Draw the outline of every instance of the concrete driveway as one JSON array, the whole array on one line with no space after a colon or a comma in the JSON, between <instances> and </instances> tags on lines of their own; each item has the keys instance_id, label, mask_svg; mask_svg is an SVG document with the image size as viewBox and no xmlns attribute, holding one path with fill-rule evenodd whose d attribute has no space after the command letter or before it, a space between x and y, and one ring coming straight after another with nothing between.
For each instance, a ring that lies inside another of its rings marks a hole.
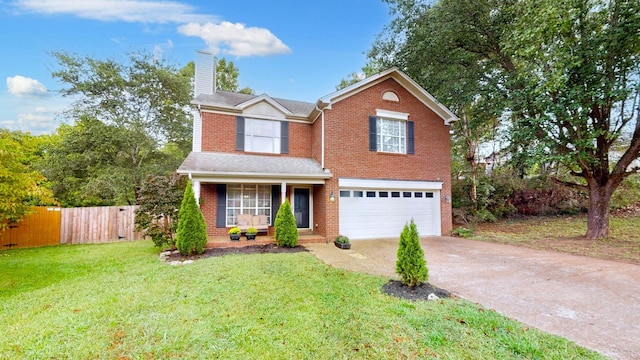
<instances>
[{"instance_id":1,"label":"concrete driveway","mask_svg":"<svg viewBox=\"0 0 640 360\"><path fill-rule=\"evenodd\" d=\"M450 237L428 237L421 240L426 257L430 275L429 282L464 298L536 328L571 340L582 346L593 349L607 356L618 359L640 359L640 266L623 263L570 255L557 252L535 250ZM326 263L335 267L393 278L399 277L394 273L398 239L352 241L352 250L340 250L332 244L311 244L305 245L314 255Z\"/></svg>"}]
</instances>

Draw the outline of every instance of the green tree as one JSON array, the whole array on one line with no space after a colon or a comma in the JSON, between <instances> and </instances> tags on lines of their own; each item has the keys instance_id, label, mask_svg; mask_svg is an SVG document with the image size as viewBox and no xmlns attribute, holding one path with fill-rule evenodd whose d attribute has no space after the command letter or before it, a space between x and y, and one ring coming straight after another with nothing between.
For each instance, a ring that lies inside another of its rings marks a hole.
<instances>
[{"instance_id":1,"label":"green tree","mask_svg":"<svg viewBox=\"0 0 640 360\"><path fill-rule=\"evenodd\" d=\"M33 169L31 165L40 155L39 149L41 141L27 133L13 132L2 129L0 133L0 230L4 229L8 223L18 221L30 213L34 206L56 204L51 190L47 188L45 176Z\"/></svg>"},{"instance_id":2,"label":"green tree","mask_svg":"<svg viewBox=\"0 0 640 360\"><path fill-rule=\"evenodd\" d=\"M182 159L175 154L168 154L157 148L157 144L143 129L113 124L106 124L94 118L82 116L74 125L63 124L58 128L53 140L47 149L45 157L40 167L51 183L55 195L64 207L115 205L132 205L136 204L142 182L148 174L161 174L173 172Z\"/></svg>"},{"instance_id":3,"label":"green tree","mask_svg":"<svg viewBox=\"0 0 640 360\"><path fill-rule=\"evenodd\" d=\"M640 172L640 166L632 167L632 162L640 157L640 110L637 105L640 97L640 2L623 0L578 0L566 1L538 0L517 2L518 14L505 45L514 60L516 74L510 84L513 115L512 137L518 151L533 159L558 162L571 171L573 179L563 180L564 184L586 190L589 198L587 230L586 236L591 239L609 236L609 212L611 197L622 182L631 175ZM612 152L616 147L620 154L616 161ZM628 140L622 142L625 132L630 132Z\"/></svg>"},{"instance_id":4,"label":"green tree","mask_svg":"<svg viewBox=\"0 0 640 360\"><path fill-rule=\"evenodd\" d=\"M178 215L186 184L186 178L175 174L163 176L149 175L143 182L140 190L139 203L139 207L136 211L135 221L136 231L143 232L145 236L149 236L157 247L167 247L173 249L175 248L175 236L177 229L178 219Z\"/></svg>"},{"instance_id":5,"label":"green tree","mask_svg":"<svg viewBox=\"0 0 640 360\"><path fill-rule=\"evenodd\" d=\"M277 246L292 247L297 246L298 238L298 232L295 218L289 202L287 198L284 203L280 206L275 219L275 233L274 235Z\"/></svg>"},{"instance_id":6,"label":"green tree","mask_svg":"<svg viewBox=\"0 0 640 360\"><path fill-rule=\"evenodd\" d=\"M428 280L428 271L423 249L421 247L418 230L412 218L410 223L405 225L400 235L399 246L397 253L396 272L400 275L402 283L407 286L414 287Z\"/></svg>"},{"instance_id":7,"label":"green tree","mask_svg":"<svg viewBox=\"0 0 640 360\"><path fill-rule=\"evenodd\" d=\"M59 69L53 72L52 76L59 79L66 86L61 90L62 96L73 96L76 100L67 114L69 118L91 117L106 124L120 126L131 130L140 129L159 144L174 143L178 145L185 155L190 151L192 135L190 109L192 72L189 68L179 69L163 60L159 60L148 54L130 53L126 61L119 62L113 59L102 60L63 52L53 52L52 56L57 60Z\"/></svg>"},{"instance_id":8,"label":"green tree","mask_svg":"<svg viewBox=\"0 0 640 360\"><path fill-rule=\"evenodd\" d=\"M394 16L392 21L379 36L368 53L369 66L380 69L395 66L399 67L459 116L460 120L452 124L452 148L454 157L463 160L458 167L453 169L456 176L469 176L471 185L470 197L475 204L477 200L478 175L484 169L478 161L480 145L495 141L498 134L499 117L505 108L501 87L508 72L503 69L513 67L509 58L502 56L500 41L509 21L507 1L439 1L430 6L426 2L411 0L390 0L391 12Z\"/></svg>"},{"instance_id":9,"label":"green tree","mask_svg":"<svg viewBox=\"0 0 640 360\"><path fill-rule=\"evenodd\" d=\"M196 202L191 182L189 181L186 186L183 198L178 215L178 227L176 237L176 246L180 254L187 256L204 252L207 241L206 223L199 207Z\"/></svg>"},{"instance_id":10,"label":"green tree","mask_svg":"<svg viewBox=\"0 0 640 360\"><path fill-rule=\"evenodd\" d=\"M369 56L373 65L396 64L460 115L484 113L487 120L511 118L509 138L511 153L521 176L525 174L524 168L540 164L561 164L572 172L574 179L555 179L568 185L584 189L589 195L588 238L606 237L609 233L609 208L611 196L623 180L640 169L631 165L640 155L640 118L637 107L640 72L640 2L620 0L525 1L521 0L441 0L429 7L426 2L410 0L390 0L396 16L385 34L393 35L378 40ZM620 155L616 161L611 151L614 147ZM471 134L483 133L471 129Z\"/></svg>"}]
</instances>

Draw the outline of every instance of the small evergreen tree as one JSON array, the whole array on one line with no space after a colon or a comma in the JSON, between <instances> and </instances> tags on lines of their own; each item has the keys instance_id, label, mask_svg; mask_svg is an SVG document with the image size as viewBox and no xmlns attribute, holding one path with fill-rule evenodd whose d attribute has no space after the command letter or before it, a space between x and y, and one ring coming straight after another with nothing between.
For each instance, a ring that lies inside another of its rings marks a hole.
<instances>
[{"instance_id":1,"label":"small evergreen tree","mask_svg":"<svg viewBox=\"0 0 640 360\"><path fill-rule=\"evenodd\" d=\"M401 282L406 286L414 287L428 280L428 272L423 250L420 243L418 230L412 218L410 223L405 225L400 237L399 246L397 254L396 271L401 277Z\"/></svg>"},{"instance_id":2,"label":"small evergreen tree","mask_svg":"<svg viewBox=\"0 0 640 360\"><path fill-rule=\"evenodd\" d=\"M296 247L298 240L298 232L296 222L289 202L287 198L284 203L280 207L276 216L275 223L275 241L278 246L291 247Z\"/></svg>"},{"instance_id":3,"label":"small evergreen tree","mask_svg":"<svg viewBox=\"0 0 640 360\"><path fill-rule=\"evenodd\" d=\"M196 202L193 190L189 180L184 192L184 195L178 215L178 228L176 238L176 245L179 252L184 256L203 253L207 240L206 226L204 218Z\"/></svg>"}]
</instances>

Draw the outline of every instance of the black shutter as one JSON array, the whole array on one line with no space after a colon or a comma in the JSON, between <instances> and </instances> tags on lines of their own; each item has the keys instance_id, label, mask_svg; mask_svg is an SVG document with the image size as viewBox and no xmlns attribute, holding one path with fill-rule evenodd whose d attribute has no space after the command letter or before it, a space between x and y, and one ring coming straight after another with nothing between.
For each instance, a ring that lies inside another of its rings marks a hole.
<instances>
[{"instance_id":1,"label":"black shutter","mask_svg":"<svg viewBox=\"0 0 640 360\"><path fill-rule=\"evenodd\" d=\"M226 227L226 184L217 184L216 189L217 196L216 217L216 228L222 228Z\"/></svg>"},{"instance_id":2,"label":"black shutter","mask_svg":"<svg viewBox=\"0 0 640 360\"><path fill-rule=\"evenodd\" d=\"M412 121L408 121L407 124L407 154L414 154L414 122Z\"/></svg>"},{"instance_id":3,"label":"black shutter","mask_svg":"<svg viewBox=\"0 0 640 360\"><path fill-rule=\"evenodd\" d=\"M281 144L280 153L283 154L288 154L289 152L289 122L285 121L281 121Z\"/></svg>"},{"instance_id":4,"label":"black shutter","mask_svg":"<svg viewBox=\"0 0 640 360\"><path fill-rule=\"evenodd\" d=\"M370 116L369 119L369 135L370 151L377 151L377 118L374 116Z\"/></svg>"},{"instance_id":5,"label":"black shutter","mask_svg":"<svg viewBox=\"0 0 640 360\"><path fill-rule=\"evenodd\" d=\"M274 225L275 223L275 218L280 206L281 198L281 185L272 185L272 195L271 216L271 224Z\"/></svg>"},{"instance_id":6,"label":"black shutter","mask_svg":"<svg viewBox=\"0 0 640 360\"><path fill-rule=\"evenodd\" d=\"M244 117L237 116L236 121L236 150L243 151L244 151L244 144L245 126Z\"/></svg>"}]
</instances>

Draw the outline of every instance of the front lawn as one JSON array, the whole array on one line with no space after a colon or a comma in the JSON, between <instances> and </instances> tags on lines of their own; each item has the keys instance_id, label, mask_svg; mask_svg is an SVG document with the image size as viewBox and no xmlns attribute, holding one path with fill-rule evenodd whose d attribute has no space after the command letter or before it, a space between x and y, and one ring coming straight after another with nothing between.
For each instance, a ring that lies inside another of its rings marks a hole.
<instances>
[{"instance_id":1,"label":"front lawn","mask_svg":"<svg viewBox=\"0 0 640 360\"><path fill-rule=\"evenodd\" d=\"M98 245L64 246L6 251L0 252L0 325L0 359L146 359L169 358L200 359L223 358L233 359L354 358L389 359L410 358L469 359L503 359L507 358L538 359L600 359L599 355L561 338L549 335L507 319L494 312L459 299L450 299L431 302L413 302L386 296L380 289L387 279L327 267L308 253L237 255L201 259L192 264L174 267L161 262L149 241Z\"/></svg>"},{"instance_id":2,"label":"front lawn","mask_svg":"<svg viewBox=\"0 0 640 360\"><path fill-rule=\"evenodd\" d=\"M628 262L640 265L640 215L610 216L610 229L611 235L608 239L588 240L584 237L587 227L587 219L585 214L579 216L559 216L535 217L501 220L495 223L484 223L477 226L475 239L492 242L509 244L533 248L566 252L578 255L604 259Z\"/></svg>"}]
</instances>

